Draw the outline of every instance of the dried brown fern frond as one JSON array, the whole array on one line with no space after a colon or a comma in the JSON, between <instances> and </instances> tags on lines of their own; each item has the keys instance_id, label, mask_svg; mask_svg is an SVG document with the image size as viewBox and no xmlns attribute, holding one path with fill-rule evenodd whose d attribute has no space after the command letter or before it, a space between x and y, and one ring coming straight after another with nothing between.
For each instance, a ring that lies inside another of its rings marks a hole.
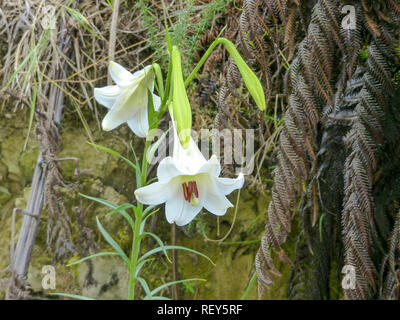
<instances>
[{"instance_id":1,"label":"dried brown fern frond","mask_svg":"<svg viewBox=\"0 0 400 320\"><path fill-rule=\"evenodd\" d=\"M270 273L273 265L272 252L281 250L282 245L290 232L292 216L296 213L298 200L303 191L303 184L307 183L311 171L316 165L315 139L323 108L327 104L331 103L333 99L333 90L330 84L334 74L333 66L334 62L333 49L337 47L336 39L332 34L338 32L337 1L320 1L315 5L306 38L300 43L297 57L290 66L290 89L289 106L284 118L284 127L280 136L278 151L278 165L274 172L274 183L272 191L272 199L268 209L265 234L257 258L256 268L260 285L269 283L271 277Z\"/></svg>"},{"instance_id":2,"label":"dried brown fern frond","mask_svg":"<svg viewBox=\"0 0 400 320\"><path fill-rule=\"evenodd\" d=\"M389 244L389 251L387 256L386 261L383 266L388 268L386 278L383 285L382 295L384 299L397 300L400 298L400 210L395 217L395 221Z\"/></svg>"},{"instance_id":3,"label":"dried brown fern frond","mask_svg":"<svg viewBox=\"0 0 400 320\"><path fill-rule=\"evenodd\" d=\"M377 272L372 259L373 235L375 231L374 218L374 202L372 194L372 190L374 183L374 177L378 164L377 153L384 140L384 125L385 115L393 90L390 68L384 56L390 55L392 49L378 40L372 43L368 50L368 57L366 63L366 69L363 79L364 85L358 97L359 101L355 109L357 117L346 139L346 145L350 151L344 167L345 186L344 207L342 217L343 234L345 250L345 264L356 266L356 290L345 290L345 297L350 298L360 298L365 299L371 297L377 289Z\"/></svg>"},{"instance_id":4,"label":"dried brown fern frond","mask_svg":"<svg viewBox=\"0 0 400 320\"><path fill-rule=\"evenodd\" d=\"M396 14L397 0L386 3L366 1L333 1L321 0L314 4L312 17L308 20L303 9L299 8L299 18L303 21L308 21L306 36L297 46L297 51L292 61L286 82L289 107L284 117L284 123L277 151L277 166L274 172L274 184L271 191L272 199L269 205L265 232L256 260L259 284L267 286L273 282L273 276L279 274L273 265L291 231L292 219L299 212L303 242L311 253L307 262L312 269L310 278L316 291L308 290L305 296L321 298L329 296L329 279L330 267L333 260L339 267L342 263L354 266L356 270L356 290L345 290L345 298L364 299L374 297L381 286L377 272L377 264L385 242L390 214L385 212L383 217L376 217L374 195L383 196L374 188L383 145L388 144L388 136L396 131L387 129L387 118L391 108L390 102L396 90L393 81L393 65L399 64L393 48L399 33L399 18ZM356 29L341 28L341 8L349 4L355 6ZM291 283L293 296L300 296L301 277L293 276ZM283 21L282 12L271 6L267 7L276 21ZM304 274L304 268L298 268L299 261L295 254L294 269ZM345 259L334 253L341 251L344 246ZM366 53L361 57L359 51L363 48ZM324 258L315 264L316 256ZM392 155L394 150L386 148ZM341 234L342 241L336 235ZM319 236L317 222L319 221Z\"/></svg>"}]
</instances>

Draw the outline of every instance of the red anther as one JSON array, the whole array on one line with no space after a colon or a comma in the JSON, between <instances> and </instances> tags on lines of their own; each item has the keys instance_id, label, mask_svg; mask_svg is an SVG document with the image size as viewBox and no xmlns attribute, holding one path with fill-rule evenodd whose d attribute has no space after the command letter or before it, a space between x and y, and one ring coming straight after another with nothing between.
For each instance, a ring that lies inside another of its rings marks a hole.
<instances>
[{"instance_id":1,"label":"red anther","mask_svg":"<svg viewBox=\"0 0 400 320\"><path fill-rule=\"evenodd\" d=\"M189 202L190 203L192 199L192 194L195 194L195 197L198 198L199 196L199 195L196 182L194 181L190 181L188 182L182 183L183 192L185 200Z\"/></svg>"},{"instance_id":2,"label":"red anther","mask_svg":"<svg viewBox=\"0 0 400 320\"><path fill-rule=\"evenodd\" d=\"M188 183L188 197L191 201L191 196L194 190L193 189L193 182L191 181L189 182Z\"/></svg>"},{"instance_id":3,"label":"red anther","mask_svg":"<svg viewBox=\"0 0 400 320\"><path fill-rule=\"evenodd\" d=\"M199 195L196 181L193 181L193 186L192 188L197 199L198 197L199 199Z\"/></svg>"},{"instance_id":4,"label":"red anther","mask_svg":"<svg viewBox=\"0 0 400 320\"><path fill-rule=\"evenodd\" d=\"M190 200L188 192L188 188L186 184L187 183L184 183L182 184L184 197L186 201L190 202Z\"/></svg>"}]
</instances>

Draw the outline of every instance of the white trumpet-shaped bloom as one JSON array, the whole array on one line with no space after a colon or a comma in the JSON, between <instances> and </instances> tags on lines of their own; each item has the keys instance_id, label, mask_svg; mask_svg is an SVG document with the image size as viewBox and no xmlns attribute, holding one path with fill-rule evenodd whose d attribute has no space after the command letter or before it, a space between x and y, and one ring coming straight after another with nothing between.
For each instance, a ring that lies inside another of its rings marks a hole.
<instances>
[{"instance_id":1,"label":"white trumpet-shaped bloom","mask_svg":"<svg viewBox=\"0 0 400 320\"><path fill-rule=\"evenodd\" d=\"M244 177L241 172L236 179L224 178L219 177L221 170L220 164L215 154L207 161L204 157L191 137L187 148L183 148L179 142L175 126L174 128L174 143L173 156L166 157L160 163L157 170L158 181L147 186L140 188L135 191L135 195L138 201L144 204L151 205L155 205L165 203L166 218L169 223L175 223L179 226L185 225L193 220L203 207L210 212L216 215L221 216L225 214L228 208L233 206L226 196L236 189L240 189L244 183Z\"/></svg>"},{"instance_id":2,"label":"white trumpet-shaped bloom","mask_svg":"<svg viewBox=\"0 0 400 320\"><path fill-rule=\"evenodd\" d=\"M116 84L114 85L94 89L94 96L97 101L109 109L102 122L103 131L109 131L126 122L132 131L139 137L146 137L149 129L148 112L148 89L153 94L154 87L154 75L151 66L147 66L143 69L132 74L118 63L111 61L109 65L109 70L111 77ZM161 103L161 98L154 94L152 96L155 110L158 110Z\"/></svg>"}]
</instances>

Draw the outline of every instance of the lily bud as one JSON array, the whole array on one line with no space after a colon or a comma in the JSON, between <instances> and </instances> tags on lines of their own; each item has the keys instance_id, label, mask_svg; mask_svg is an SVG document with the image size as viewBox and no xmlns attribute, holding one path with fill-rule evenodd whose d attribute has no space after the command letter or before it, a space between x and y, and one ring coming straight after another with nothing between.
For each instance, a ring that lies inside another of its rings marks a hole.
<instances>
[{"instance_id":1,"label":"lily bud","mask_svg":"<svg viewBox=\"0 0 400 320\"><path fill-rule=\"evenodd\" d=\"M178 135L180 142L184 148L188 147L190 139L190 134L192 126L192 115L188 97L186 92L182 73L181 64L181 58L180 53L177 47L173 46L171 55L172 65L172 107L173 117L176 122L177 129Z\"/></svg>"},{"instance_id":2,"label":"lily bud","mask_svg":"<svg viewBox=\"0 0 400 320\"><path fill-rule=\"evenodd\" d=\"M225 47L233 59L239 70L243 78L245 84L255 102L261 111L265 110L266 106L264 91L262 86L259 80L255 74L246 63L241 56L237 50L232 42L225 38L219 38L218 41L219 43L223 43Z\"/></svg>"}]
</instances>

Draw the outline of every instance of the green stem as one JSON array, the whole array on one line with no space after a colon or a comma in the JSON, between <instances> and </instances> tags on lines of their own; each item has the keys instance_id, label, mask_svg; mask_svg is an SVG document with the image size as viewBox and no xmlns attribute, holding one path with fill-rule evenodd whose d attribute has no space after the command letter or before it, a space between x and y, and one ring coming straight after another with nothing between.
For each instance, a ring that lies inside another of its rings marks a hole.
<instances>
[{"instance_id":1,"label":"green stem","mask_svg":"<svg viewBox=\"0 0 400 320\"><path fill-rule=\"evenodd\" d=\"M228 46L230 41L224 38L220 37L220 36L225 29L225 26L221 31L218 36L210 46L205 53L192 72L188 77L185 82L185 88L191 82L204 63L205 63L209 56L215 48L217 46L222 43L226 46L227 44Z\"/></svg>"},{"instance_id":2,"label":"green stem","mask_svg":"<svg viewBox=\"0 0 400 320\"><path fill-rule=\"evenodd\" d=\"M193 79L204 63L205 63L209 56L218 44L219 45L222 41L220 40L224 38L217 38L210 46L205 53L192 72L185 81L185 86L189 86L188 85Z\"/></svg>"},{"instance_id":3,"label":"green stem","mask_svg":"<svg viewBox=\"0 0 400 320\"><path fill-rule=\"evenodd\" d=\"M140 252L141 241L142 237L141 238L140 230L143 218L143 204L138 201L137 207L137 211L133 233L132 247L130 263L130 271L128 296L128 300L134 300L135 296L135 288L137 280L135 273L137 268ZM147 175L148 163L146 157L147 151L150 146L150 142L146 141L143 155L141 173L141 181L137 183L138 187L146 185L147 179Z\"/></svg>"}]
</instances>

